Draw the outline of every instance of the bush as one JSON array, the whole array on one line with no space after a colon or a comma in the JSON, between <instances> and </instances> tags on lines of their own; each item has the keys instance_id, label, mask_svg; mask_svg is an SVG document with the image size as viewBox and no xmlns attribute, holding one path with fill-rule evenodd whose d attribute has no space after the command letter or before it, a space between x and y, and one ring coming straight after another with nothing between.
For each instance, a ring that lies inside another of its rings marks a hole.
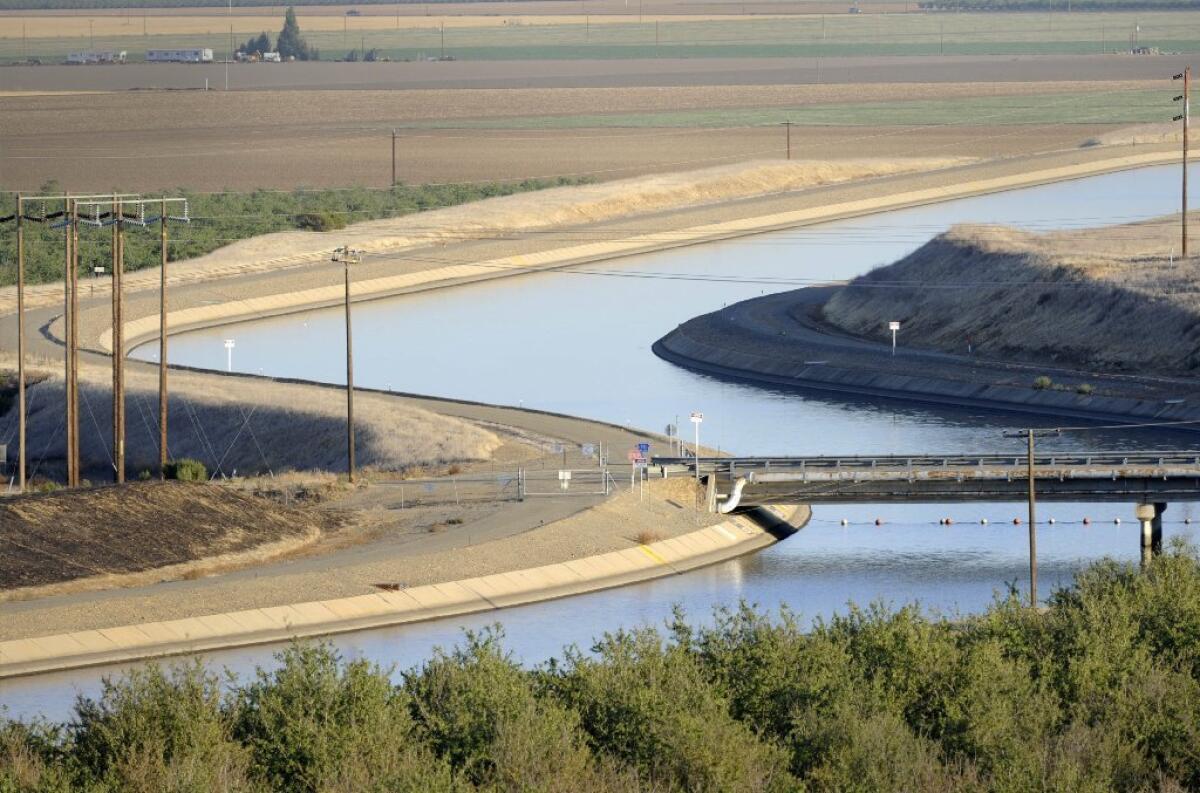
<instances>
[{"instance_id":1,"label":"bush","mask_svg":"<svg viewBox=\"0 0 1200 793\"><path fill-rule=\"evenodd\" d=\"M1076 392L1081 395L1091 395L1094 391L1094 387L1089 384L1085 383L1077 386Z\"/></svg>"},{"instance_id":2,"label":"bush","mask_svg":"<svg viewBox=\"0 0 1200 793\"><path fill-rule=\"evenodd\" d=\"M165 473L167 478L182 481L204 482L208 479L206 466L200 461L189 458L182 458L166 465Z\"/></svg>"},{"instance_id":3,"label":"bush","mask_svg":"<svg viewBox=\"0 0 1200 793\"><path fill-rule=\"evenodd\" d=\"M343 215L329 212L315 212L313 213L303 213L296 216L294 221L297 228L303 230L322 232L342 229L347 225Z\"/></svg>"},{"instance_id":4,"label":"bush","mask_svg":"<svg viewBox=\"0 0 1200 793\"><path fill-rule=\"evenodd\" d=\"M1038 376L1033 383L1033 388L1036 390L1045 390L1050 389L1054 386L1052 379L1047 376Z\"/></svg>"}]
</instances>

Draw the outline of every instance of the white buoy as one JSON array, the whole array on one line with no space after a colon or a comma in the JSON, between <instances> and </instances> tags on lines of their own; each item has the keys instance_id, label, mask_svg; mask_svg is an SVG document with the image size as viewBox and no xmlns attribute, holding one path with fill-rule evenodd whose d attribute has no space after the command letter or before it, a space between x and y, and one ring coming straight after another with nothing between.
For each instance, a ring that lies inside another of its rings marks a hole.
<instances>
[{"instance_id":1,"label":"white buoy","mask_svg":"<svg viewBox=\"0 0 1200 793\"><path fill-rule=\"evenodd\" d=\"M1053 525L1054 525L1056 521L1055 520L1054 518L1049 518L1048 520L1048 524Z\"/></svg>"},{"instance_id":2,"label":"white buoy","mask_svg":"<svg viewBox=\"0 0 1200 793\"><path fill-rule=\"evenodd\" d=\"M849 522L847 519L843 518L842 520L841 518L840 524L843 526L847 526Z\"/></svg>"},{"instance_id":3,"label":"white buoy","mask_svg":"<svg viewBox=\"0 0 1200 793\"><path fill-rule=\"evenodd\" d=\"M1115 525L1120 525L1121 521L1122 520L1118 517L1113 519L1114 526Z\"/></svg>"},{"instance_id":4,"label":"white buoy","mask_svg":"<svg viewBox=\"0 0 1200 793\"><path fill-rule=\"evenodd\" d=\"M980 524L983 525L988 525L988 521L986 518L982 518L981 520L980 518Z\"/></svg>"}]
</instances>

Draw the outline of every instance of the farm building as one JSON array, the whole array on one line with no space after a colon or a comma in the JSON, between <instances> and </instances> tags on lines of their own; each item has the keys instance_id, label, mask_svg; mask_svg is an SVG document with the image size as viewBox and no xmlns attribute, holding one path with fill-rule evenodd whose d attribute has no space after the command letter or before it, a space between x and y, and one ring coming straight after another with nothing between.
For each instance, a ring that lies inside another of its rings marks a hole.
<instances>
[{"instance_id":1,"label":"farm building","mask_svg":"<svg viewBox=\"0 0 1200 793\"><path fill-rule=\"evenodd\" d=\"M146 62L174 62L197 63L213 61L213 51L209 48L193 48L189 49L156 49L146 51Z\"/></svg>"}]
</instances>

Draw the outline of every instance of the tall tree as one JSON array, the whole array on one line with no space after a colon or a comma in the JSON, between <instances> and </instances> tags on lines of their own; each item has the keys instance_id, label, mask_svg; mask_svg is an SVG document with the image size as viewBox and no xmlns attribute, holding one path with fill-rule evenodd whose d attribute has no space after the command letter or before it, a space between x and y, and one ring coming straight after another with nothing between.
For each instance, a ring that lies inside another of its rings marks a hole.
<instances>
[{"instance_id":1,"label":"tall tree","mask_svg":"<svg viewBox=\"0 0 1200 793\"><path fill-rule=\"evenodd\" d=\"M314 57L315 52L310 50L306 42L301 36L294 10L290 5L286 11L284 25L277 39L277 49L281 57L285 59L293 57L298 60L308 60Z\"/></svg>"}]
</instances>

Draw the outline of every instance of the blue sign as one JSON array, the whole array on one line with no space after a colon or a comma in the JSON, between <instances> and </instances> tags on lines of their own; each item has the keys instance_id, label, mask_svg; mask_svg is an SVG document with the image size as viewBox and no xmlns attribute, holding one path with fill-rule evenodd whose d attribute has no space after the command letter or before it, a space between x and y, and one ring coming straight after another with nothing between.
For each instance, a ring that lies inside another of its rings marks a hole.
<instances>
[{"instance_id":1,"label":"blue sign","mask_svg":"<svg viewBox=\"0 0 1200 793\"><path fill-rule=\"evenodd\" d=\"M638 450L644 454L650 450L650 444L646 442L642 442L637 444Z\"/></svg>"}]
</instances>

